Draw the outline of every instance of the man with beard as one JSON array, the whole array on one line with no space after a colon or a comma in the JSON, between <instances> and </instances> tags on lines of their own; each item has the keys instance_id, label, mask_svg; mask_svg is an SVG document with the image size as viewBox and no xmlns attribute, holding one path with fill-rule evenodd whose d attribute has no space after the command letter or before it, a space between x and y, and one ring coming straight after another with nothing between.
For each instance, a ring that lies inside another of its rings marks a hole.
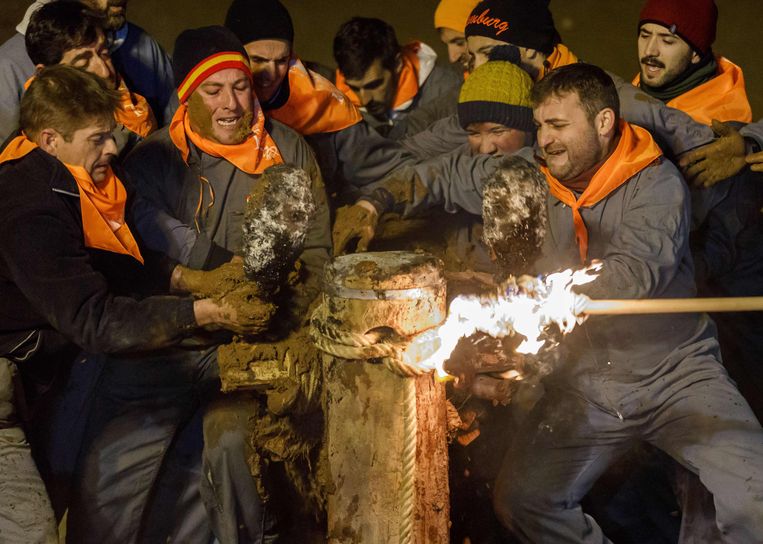
<instances>
[{"instance_id":1,"label":"man with beard","mask_svg":"<svg viewBox=\"0 0 763 544\"><path fill-rule=\"evenodd\" d=\"M454 71L436 65L437 55L430 47L422 42L416 41L401 47L398 42L394 29L387 23L379 19L356 17L341 25L334 39L333 47L334 57L338 65L336 81L336 86L361 108L365 119L382 134L392 139L398 139L405 134L405 119L408 114L425 105L446 96L456 98L461 79Z\"/></svg>"},{"instance_id":2,"label":"man with beard","mask_svg":"<svg viewBox=\"0 0 763 544\"><path fill-rule=\"evenodd\" d=\"M742 69L724 57L715 55L711 48L716 35L717 9L714 0L650 0L645 3L640 15L638 42L638 51L641 70L634 80L634 85L640 86L643 91L675 108L686 112L699 122L709 125L713 120L749 123L752 119L751 107L747 98Z\"/></svg>"},{"instance_id":3,"label":"man with beard","mask_svg":"<svg viewBox=\"0 0 763 544\"><path fill-rule=\"evenodd\" d=\"M148 100L160 126L168 121L177 105L174 101L174 86L170 61L161 46L141 28L126 20L127 0L86 0L85 4L107 18L106 29L110 54L116 69L123 76L128 87ZM28 9L24 18L16 28L17 33L0 46L0 125L0 141L7 139L18 127L18 109L25 82L34 74L35 66L27 54L24 38L31 15L42 6L57 0L36 0Z\"/></svg>"},{"instance_id":4,"label":"man with beard","mask_svg":"<svg viewBox=\"0 0 763 544\"><path fill-rule=\"evenodd\" d=\"M273 320L274 327L285 329L305 319L308 305L319 290L322 269L330 250L329 216L320 173L308 145L295 132L275 120L266 119L253 92L248 57L242 45L227 28L212 26L182 32L174 44L173 62L180 106L168 127L164 127L139 144L124 165L138 191L159 210L151 217L143 217L138 227L150 247L193 269L208 270L228 261L242 250L242 222L247 199L268 167L286 162L304 170L310 178L316 208L300 257L303 282L297 288L280 292L281 310ZM143 365L151 365L150 357L130 364L141 365L141 371L117 372L123 365L106 365L116 369L102 378L95 401L100 407L93 443L83 456L81 483L69 519L81 529L73 537L74 542L136 541L151 506L152 487L166 451L196 409L202 409L204 445L199 485L211 528L220 542L260 542L268 529L264 507L248 464L250 425L254 401L248 394L219 396L200 407L187 404L187 394L195 389L198 369L216 365L217 345L230 341L230 336L198 336L186 349L163 354L164 372L150 374ZM156 387L181 388L180 397L156 395ZM191 502L200 497L197 489ZM195 540L204 536L196 531Z\"/></svg>"},{"instance_id":5,"label":"man with beard","mask_svg":"<svg viewBox=\"0 0 763 544\"><path fill-rule=\"evenodd\" d=\"M28 54L37 69L57 64L65 64L82 69L102 78L109 87L118 91L123 99L114 113L119 127L114 132L120 154L125 154L141 139L146 137L158 127L151 108L144 97L131 91L119 73L115 70L109 53L104 30L102 26L103 20L81 3L66 1L53 3L43 6L32 15L25 38Z\"/></svg>"},{"instance_id":6,"label":"man with beard","mask_svg":"<svg viewBox=\"0 0 763 544\"><path fill-rule=\"evenodd\" d=\"M520 441L514 441L497 482L495 506L500 518L523 541L608 542L595 521L581 512L580 500L609 465L639 439L651 443L697 474L714 496L718 526L728 542L752 542L763 532L763 507L757 498L763 490L763 430L721 365L719 349L711 321L704 315L686 315L605 317L591 318L565 338L562 362L544 383L546 393L529 417ZM692 297L695 293L689 238L690 217L688 191L678 171L663 155L647 132L618 119L619 104L613 81L599 68L579 63L555 70L533 88L533 103L543 170L550 188L546 245L536 271L546 272L600 260L603 268L594 282L574 288L577 293L595 298Z\"/></svg>"},{"instance_id":7,"label":"man with beard","mask_svg":"<svg viewBox=\"0 0 763 544\"><path fill-rule=\"evenodd\" d=\"M144 296L162 283L181 287L185 272L179 267L172 281L168 270L157 279L150 274L163 267L148 267L149 256L134 229L135 218L146 211L145 204L127 190L110 166L117 152L111 133L120 96L103 79L62 64L43 69L22 98L20 119L23 135L14 139L0 156L1 225L0 246L0 286L5 310L0 321L0 465L0 533L3 542L58 542L56 524L46 490L35 466L25 434L35 436L49 424L48 398L58 390L59 379L70 371L81 348L91 353L140 353L167 348L207 326L221 326L241 333L257 332L232 298L194 300L189 297ZM50 454L45 443L31 440L38 465ZM70 432L65 436L75 456L79 437ZM58 473L45 483L58 489L63 475ZM92 359L76 366L94 365Z\"/></svg>"},{"instance_id":8,"label":"man with beard","mask_svg":"<svg viewBox=\"0 0 763 544\"><path fill-rule=\"evenodd\" d=\"M287 10L279 0L234 0L227 12L225 26L235 33L248 53L253 76L254 90L266 116L285 124L303 136L315 153L330 195L340 197L354 186L358 187L380 179L411 158L397 145L382 137L363 120L358 108L328 80L304 66L294 50L294 31L291 18Z\"/></svg>"},{"instance_id":9,"label":"man with beard","mask_svg":"<svg viewBox=\"0 0 763 544\"><path fill-rule=\"evenodd\" d=\"M716 35L717 10L714 0L648 0L640 13L638 48L641 71L634 81L645 92L687 113L703 124L712 124L718 132L728 130L721 122L748 123L752 117L750 105L746 95L742 70L726 58L714 55L711 46ZM693 245L698 285L703 296L744 296L761 295L762 257L758 240L763 227L759 210L762 205L759 176L747 170L708 188L693 186ZM763 416L763 377L759 371L758 355L763 347L763 339L759 332L759 318L753 314L721 314L715 316L727 366L759 417Z\"/></svg>"}]
</instances>

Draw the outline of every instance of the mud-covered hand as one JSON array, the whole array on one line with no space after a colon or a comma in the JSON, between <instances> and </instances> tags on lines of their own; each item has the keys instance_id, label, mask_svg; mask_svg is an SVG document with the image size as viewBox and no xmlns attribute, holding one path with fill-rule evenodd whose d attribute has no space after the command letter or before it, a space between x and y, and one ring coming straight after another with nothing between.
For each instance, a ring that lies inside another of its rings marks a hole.
<instances>
[{"instance_id":1,"label":"mud-covered hand","mask_svg":"<svg viewBox=\"0 0 763 544\"><path fill-rule=\"evenodd\" d=\"M734 127L727 123L712 120L712 129L719 138L711 143L684 154L680 159L679 164L686 178L696 186L709 187L738 173L747 164L745 160L747 150L744 138Z\"/></svg>"},{"instance_id":2,"label":"mud-covered hand","mask_svg":"<svg viewBox=\"0 0 763 544\"><path fill-rule=\"evenodd\" d=\"M476 376L471 384L471 392L475 397L480 398L504 405L508 404L519 380L514 376L506 378L490 374L482 374Z\"/></svg>"},{"instance_id":3,"label":"mud-covered hand","mask_svg":"<svg viewBox=\"0 0 763 544\"><path fill-rule=\"evenodd\" d=\"M195 270L178 264L173 273L172 280L172 287L174 291L190 293L197 298L219 298L242 286L252 284L245 276L243 268L243 260L236 259L209 271Z\"/></svg>"},{"instance_id":4,"label":"mud-covered hand","mask_svg":"<svg viewBox=\"0 0 763 544\"><path fill-rule=\"evenodd\" d=\"M344 253L349 243L357 237L358 241L356 251L363 252L367 250L368 246L375 236L378 220L378 214L374 206L367 202L360 200L355 205L342 207L337 210L333 233L333 239L334 255L340 255Z\"/></svg>"},{"instance_id":5,"label":"mud-covered hand","mask_svg":"<svg viewBox=\"0 0 763 544\"><path fill-rule=\"evenodd\" d=\"M258 334L264 332L268 329L271 320L277 309L275 305L269 301L262 299L255 284L248 283L232 290L223 296L212 301L218 310L211 325L229 330L238 334L247 335Z\"/></svg>"}]
</instances>

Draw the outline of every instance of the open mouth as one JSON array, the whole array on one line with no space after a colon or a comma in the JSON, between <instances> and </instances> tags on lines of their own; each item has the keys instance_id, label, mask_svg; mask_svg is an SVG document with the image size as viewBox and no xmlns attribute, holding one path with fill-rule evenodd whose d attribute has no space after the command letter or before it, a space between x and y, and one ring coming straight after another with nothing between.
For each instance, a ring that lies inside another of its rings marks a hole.
<instances>
[{"instance_id":1,"label":"open mouth","mask_svg":"<svg viewBox=\"0 0 763 544\"><path fill-rule=\"evenodd\" d=\"M234 128L237 124L240 118L241 117L232 117L228 118L222 118L217 120L216 122L219 126L227 129Z\"/></svg>"},{"instance_id":2,"label":"open mouth","mask_svg":"<svg viewBox=\"0 0 763 544\"><path fill-rule=\"evenodd\" d=\"M641 64L644 70L648 74L655 74L659 72L665 68L664 64L654 59L647 58L641 60Z\"/></svg>"},{"instance_id":3,"label":"open mouth","mask_svg":"<svg viewBox=\"0 0 763 544\"><path fill-rule=\"evenodd\" d=\"M558 157L562 155L566 152L566 150L562 148L557 148L559 149L546 149L545 148L544 153L547 159L552 157L554 158Z\"/></svg>"}]
</instances>

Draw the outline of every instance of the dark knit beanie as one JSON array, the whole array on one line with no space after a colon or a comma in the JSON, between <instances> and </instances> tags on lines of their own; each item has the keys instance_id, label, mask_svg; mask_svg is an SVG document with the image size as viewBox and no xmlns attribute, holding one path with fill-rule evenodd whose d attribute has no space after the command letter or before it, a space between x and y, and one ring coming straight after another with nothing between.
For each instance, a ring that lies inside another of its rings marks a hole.
<instances>
[{"instance_id":1,"label":"dark knit beanie","mask_svg":"<svg viewBox=\"0 0 763 544\"><path fill-rule=\"evenodd\" d=\"M535 130L530 97L533 82L527 72L509 60L490 60L473 71L463 83L459 97L458 112L459 123L464 128L473 123L498 123L516 129L531 132Z\"/></svg>"},{"instance_id":2,"label":"dark knit beanie","mask_svg":"<svg viewBox=\"0 0 763 544\"><path fill-rule=\"evenodd\" d=\"M280 39L293 43L294 31L291 17L285 6L278 0L234 0L228 10L225 21L225 26L234 32L244 45L254 41L269 39Z\"/></svg>"},{"instance_id":3,"label":"dark knit beanie","mask_svg":"<svg viewBox=\"0 0 763 544\"><path fill-rule=\"evenodd\" d=\"M718 11L714 0L648 0L641 11L639 22L639 28L646 23L655 23L665 27L688 43L693 49L703 55L709 51L715 39Z\"/></svg>"},{"instance_id":4,"label":"dark knit beanie","mask_svg":"<svg viewBox=\"0 0 763 544\"><path fill-rule=\"evenodd\" d=\"M561 39L555 27L551 13L548 7L549 0L483 0L473 10L467 20L465 31L465 36L484 36L515 45L539 51L546 55L550 55Z\"/></svg>"},{"instance_id":5,"label":"dark knit beanie","mask_svg":"<svg viewBox=\"0 0 763 544\"><path fill-rule=\"evenodd\" d=\"M208 26L203 28L185 30L177 38L174 45L172 60L173 71L178 90L178 96L181 103L185 102L199 85L208 77L218 71L229 68L242 69L251 79L251 71L249 67L247 54L242 45L233 33L227 28L220 26Z\"/></svg>"}]
</instances>

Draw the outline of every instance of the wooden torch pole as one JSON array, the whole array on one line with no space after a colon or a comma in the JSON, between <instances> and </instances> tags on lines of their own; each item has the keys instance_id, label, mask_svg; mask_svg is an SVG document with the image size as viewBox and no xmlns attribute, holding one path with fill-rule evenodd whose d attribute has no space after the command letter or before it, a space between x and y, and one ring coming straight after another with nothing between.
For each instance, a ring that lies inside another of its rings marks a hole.
<instances>
[{"instance_id":1,"label":"wooden torch pole","mask_svg":"<svg viewBox=\"0 0 763 544\"><path fill-rule=\"evenodd\" d=\"M669 299L596 299L590 301L583 313L590 315L656 314L669 313L722 312L763 311L763 296L757 297L691 298Z\"/></svg>"}]
</instances>

